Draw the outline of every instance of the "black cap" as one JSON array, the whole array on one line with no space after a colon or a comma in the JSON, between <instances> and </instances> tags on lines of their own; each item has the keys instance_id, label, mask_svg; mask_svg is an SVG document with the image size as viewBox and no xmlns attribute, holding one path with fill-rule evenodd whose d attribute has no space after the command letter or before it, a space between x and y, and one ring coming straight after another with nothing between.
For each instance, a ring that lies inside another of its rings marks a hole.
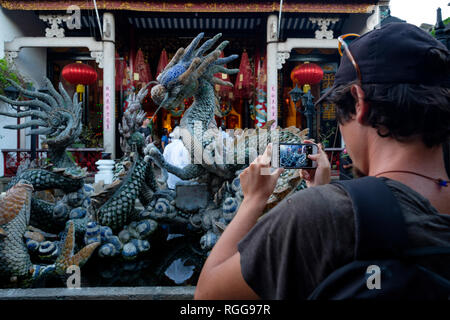
<instances>
[{"instance_id":1,"label":"black cap","mask_svg":"<svg viewBox=\"0 0 450 320\"><path fill-rule=\"evenodd\" d=\"M349 49L360 69L363 84L376 84L403 83L450 87L450 76L447 69L436 73L436 69L430 68L429 50L435 48L441 50L448 55L449 51L443 44L418 27L404 22L395 22L386 24L363 35L355 40L349 45ZM339 86L358 79L356 70L344 52L335 77L335 81L332 87L317 101L316 105L321 102Z\"/></svg>"}]
</instances>

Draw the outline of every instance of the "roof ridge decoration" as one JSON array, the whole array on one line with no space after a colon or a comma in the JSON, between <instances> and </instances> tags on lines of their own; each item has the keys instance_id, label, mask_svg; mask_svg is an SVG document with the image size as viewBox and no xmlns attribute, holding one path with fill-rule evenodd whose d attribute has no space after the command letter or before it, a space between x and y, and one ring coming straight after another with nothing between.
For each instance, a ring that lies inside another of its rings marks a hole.
<instances>
[{"instance_id":1,"label":"roof ridge decoration","mask_svg":"<svg viewBox=\"0 0 450 320\"><path fill-rule=\"evenodd\" d=\"M327 30L328 27L332 24L338 23L337 22L341 19L337 18L333 18L317 17L314 18L310 17L309 19L312 23L317 24L320 29L315 31L315 38L318 39L333 39L333 34L334 36L333 30Z\"/></svg>"},{"instance_id":2,"label":"roof ridge decoration","mask_svg":"<svg viewBox=\"0 0 450 320\"><path fill-rule=\"evenodd\" d=\"M188 2L179 0L173 1L145 1L130 0L126 1L120 0L97 0L97 6L99 10L124 10L148 12L243 12L274 12L279 10L279 1L228 1L226 2L214 0L210 1L190 1ZM359 3L353 1L349 1L350 3L341 2L331 3L325 1L321 3L311 1L306 2L284 3L282 12L314 13L370 13L378 2L375 0L364 0ZM73 5L79 6L82 9L94 9L92 1L78 0L57 1L47 0L0 0L0 5L6 9L15 10L66 10L68 6Z\"/></svg>"},{"instance_id":3,"label":"roof ridge decoration","mask_svg":"<svg viewBox=\"0 0 450 320\"><path fill-rule=\"evenodd\" d=\"M43 21L48 23L51 27L45 29L46 33L45 36L48 38L56 37L59 38L63 38L65 35L65 30L63 26L64 22L66 24L67 28L71 30L76 29L81 29L81 18L80 7L73 5L69 5L66 9L66 14L40 14L39 19Z\"/></svg>"}]
</instances>

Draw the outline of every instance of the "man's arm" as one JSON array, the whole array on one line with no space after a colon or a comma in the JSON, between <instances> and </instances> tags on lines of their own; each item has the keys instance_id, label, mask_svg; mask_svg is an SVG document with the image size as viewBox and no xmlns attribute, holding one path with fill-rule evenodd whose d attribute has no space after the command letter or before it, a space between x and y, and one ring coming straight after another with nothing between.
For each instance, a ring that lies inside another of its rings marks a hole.
<instances>
[{"instance_id":1,"label":"man's arm","mask_svg":"<svg viewBox=\"0 0 450 320\"><path fill-rule=\"evenodd\" d=\"M256 200L248 200L244 199L236 215L230 223L211 252L203 267L197 286L195 294L195 299L255 299L259 298L256 294L247 284L242 276L240 260L240 255L237 249L237 244L250 230L255 225L258 218L262 213L266 202L258 202Z\"/></svg>"},{"instance_id":2,"label":"man's arm","mask_svg":"<svg viewBox=\"0 0 450 320\"><path fill-rule=\"evenodd\" d=\"M272 174L261 175L261 169L269 169L270 165L271 151L271 146L266 149L264 156L259 156L252 164L241 173L240 178L242 188L244 195L244 199L238 211L233 219L227 227L217 243L214 247L204 265L197 284L195 295L195 299L255 299L259 298L256 294L247 284L242 276L240 260L240 256L237 246L239 242L252 228L262 214L268 198L272 193L282 169L279 169Z\"/></svg>"},{"instance_id":3,"label":"man's arm","mask_svg":"<svg viewBox=\"0 0 450 320\"><path fill-rule=\"evenodd\" d=\"M278 178L283 169L279 169L272 174L261 174L262 170L269 170L270 166L271 150L271 145L269 145L263 156L259 156L252 164L241 173L240 178L242 188L244 195L244 199L237 213L225 230L211 252L204 266L200 275L195 295L195 299L255 299L260 297L250 288L243 276L241 262L241 256L238 250L238 244L248 233L255 225L275 187ZM322 171L324 176L330 172L326 170L319 170L318 174L313 175L312 183L318 182L329 181L329 175L327 179L322 179ZM319 156L324 157L325 161L318 161L318 169L323 169L322 166L329 167L329 163L324 152ZM294 227L290 223L285 221L289 226Z\"/></svg>"}]
</instances>

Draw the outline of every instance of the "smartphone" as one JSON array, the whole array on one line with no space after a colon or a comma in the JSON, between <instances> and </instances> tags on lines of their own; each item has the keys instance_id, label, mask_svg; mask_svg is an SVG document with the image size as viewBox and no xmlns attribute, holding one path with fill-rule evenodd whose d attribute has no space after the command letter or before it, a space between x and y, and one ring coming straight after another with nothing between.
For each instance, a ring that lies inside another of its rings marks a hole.
<instances>
[{"instance_id":1,"label":"smartphone","mask_svg":"<svg viewBox=\"0 0 450 320\"><path fill-rule=\"evenodd\" d=\"M279 166L288 169L302 169L317 168L317 162L310 159L307 156L311 154L318 154L318 146L315 144L297 144L279 143Z\"/></svg>"}]
</instances>

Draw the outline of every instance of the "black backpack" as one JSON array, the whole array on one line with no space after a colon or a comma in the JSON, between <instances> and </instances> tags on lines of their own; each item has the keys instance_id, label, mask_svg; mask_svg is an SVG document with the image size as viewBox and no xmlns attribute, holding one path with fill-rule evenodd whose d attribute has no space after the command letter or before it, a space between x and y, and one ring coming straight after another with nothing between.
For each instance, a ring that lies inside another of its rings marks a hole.
<instances>
[{"instance_id":1,"label":"black backpack","mask_svg":"<svg viewBox=\"0 0 450 320\"><path fill-rule=\"evenodd\" d=\"M313 292L309 298L313 300L320 299L332 300L337 299L421 299L446 300L450 299L450 281L418 263L417 259L425 256L440 255L450 258L450 247L426 247L409 249L404 219L398 202L390 190L382 180L372 177L365 177L357 179L336 182L344 188L351 197L355 214L356 250L356 259L352 262L331 273Z\"/></svg>"}]
</instances>

